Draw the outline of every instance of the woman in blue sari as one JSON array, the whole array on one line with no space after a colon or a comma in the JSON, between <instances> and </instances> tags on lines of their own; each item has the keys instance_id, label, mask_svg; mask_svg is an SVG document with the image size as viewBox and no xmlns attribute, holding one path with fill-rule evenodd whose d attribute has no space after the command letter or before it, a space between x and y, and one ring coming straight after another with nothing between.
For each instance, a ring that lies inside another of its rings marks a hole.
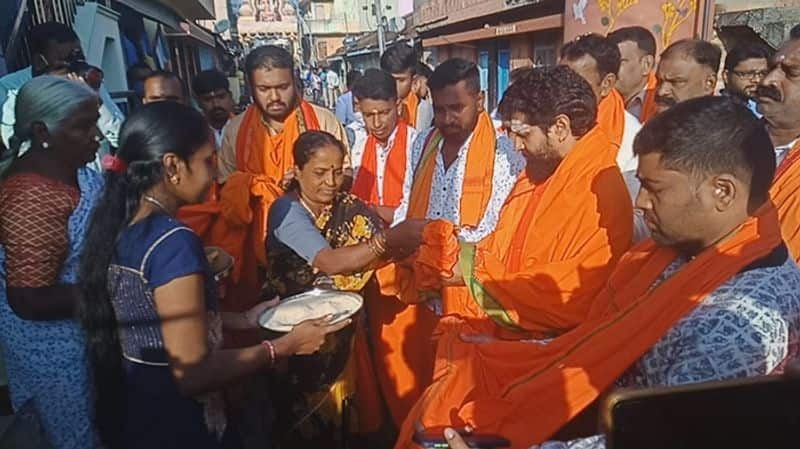
<instances>
[{"instance_id":1,"label":"woman in blue sari","mask_svg":"<svg viewBox=\"0 0 800 449\"><path fill-rule=\"evenodd\" d=\"M73 314L80 290L76 286L78 262L83 246L87 222L102 189L102 177L84 166L95 158L100 139L97 132L98 96L86 86L63 78L41 76L30 81L20 90L15 108L16 120L10 150L16 157L23 142L30 141L30 149L11 163L0 184L0 344L6 364L13 407L17 410L27 403L35 408L47 437L56 449L81 449L98 447L90 416L91 393L84 347L84 336Z\"/></svg>"}]
</instances>

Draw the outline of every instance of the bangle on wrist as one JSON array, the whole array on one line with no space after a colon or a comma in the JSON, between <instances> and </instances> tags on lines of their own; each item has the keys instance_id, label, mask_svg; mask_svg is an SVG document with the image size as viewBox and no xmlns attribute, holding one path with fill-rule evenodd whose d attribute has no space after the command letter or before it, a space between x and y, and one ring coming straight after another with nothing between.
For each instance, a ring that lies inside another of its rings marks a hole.
<instances>
[{"instance_id":1,"label":"bangle on wrist","mask_svg":"<svg viewBox=\"0 0 800 449\"><path fill-rule=\"evenodd\" d=\"M270 366L274 366L276 362L276 354L275 345L269 340L265 340L261 343L267 350L270 361Z\"/></svg>"}]
</instances>

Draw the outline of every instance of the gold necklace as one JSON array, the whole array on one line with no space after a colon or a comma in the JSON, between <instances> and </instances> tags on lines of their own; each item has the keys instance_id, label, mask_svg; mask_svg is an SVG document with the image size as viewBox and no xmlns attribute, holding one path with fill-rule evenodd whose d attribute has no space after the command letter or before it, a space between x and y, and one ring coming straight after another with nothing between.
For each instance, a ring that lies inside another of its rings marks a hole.
<instances>
[{"instance_id":1,"label":"gold necklace","mask_svg":"<svg viewBox=\"0 0 800 449\"><path fill-rule=\"evenodd\" d=\"M154 205L158 208L162 210L162 212L163 212L169 216L172 216L172 213L168 210L166 206L154 197L153 197L149 195L143 195L143 200L144 200Z\"/></svg>"}]
</instances>

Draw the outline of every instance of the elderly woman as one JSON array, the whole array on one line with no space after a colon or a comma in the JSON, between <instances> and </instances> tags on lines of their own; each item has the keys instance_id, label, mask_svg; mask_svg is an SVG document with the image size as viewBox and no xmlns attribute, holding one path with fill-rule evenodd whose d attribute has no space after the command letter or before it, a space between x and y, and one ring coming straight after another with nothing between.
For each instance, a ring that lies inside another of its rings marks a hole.
<instances>
[{"instance_id":1,"label":"elderly woman","mask_svg":"<svg viewBox=\"0 0 800 449\"><path fill-rule=\"evenodd\" d=\"M96 440L90 417L91 398L83 337L79 325L73 318L79 291L75 286L79 255L83 246L87 221L101 190L102 180L99 174L83 167L94 159L100 140L97 129L99 98L91 89L80 83L57 77L40 76L21 87L15 108L16 118L10 151L17 155L22 143L29 142L30 150L9 164L0 184L0 342L5 359L14 410L30 401L37 410L48 438L57 449L96 448Z\"/></svg>"},{"instance_id":2,"label":"elderly woman","mask_svg":"<svg viewBox=\"0 0 800 449\"><path fill-rule=\"evenodd\" d=\"M273 204L269 212L267 242L267 280L263 296L284 298L312 289L316 283L330 284L338 290L360 291L369 279L374 268L394 256L401 257L416 249L419 244L425 220L406 221L391 229L383 229L383 222L371 208L351 194L341 192L345 147L333 135L319 131L308 131L300 136L295 144L293 153L295 164L291 189ZM284 372L276 377L271 393L278 422L275 426L277 443L281 448L335 447L343 434L340 426L344 420L346 404L356 388L354 359L351 354L353 335L358 331L355 324L330 337L320 352L312 357L291 357Z\"/></svg>"}]
</instances>

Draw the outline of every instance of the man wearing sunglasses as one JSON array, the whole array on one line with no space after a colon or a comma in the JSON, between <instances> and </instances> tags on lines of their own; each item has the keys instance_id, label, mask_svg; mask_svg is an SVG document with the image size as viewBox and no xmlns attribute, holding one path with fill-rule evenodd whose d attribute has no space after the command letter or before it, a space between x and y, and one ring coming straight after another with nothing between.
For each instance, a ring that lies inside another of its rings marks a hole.
<instances>
[{"instance_id":1,"label":"man wearing sunglasses","mask_svg":"<svg viewBox=\"0 0 800 449\"><path fill-rule=\"evenodd\" d=\"M15 121L14 107L18 90L33 77L45 74L67 77L87 84L98 92L102 101L99 111L98 127L105 139L95 161L90 166L100 171L100 161L103 155L108 153L109 146L116 146L119 130L124 117L102 84L103 75L102 70L87 63L83 54L80 41L74 31L66 25L55 22L46 22L31 29L28 40L31 51L31 65L20 70L0 78L0 135L4 144L8 147ZM8 154L0 154L0 164L7 159ZM24 143L19 152L24 153L29 146Z\"/></svg>"},{"instance_id":2,"label":"man wearing sunglasses","mask_svg":"<svg viewBox=\"0 0 800 449\"><path fill-rule=\"evenodd\" d=\"M760 119L761 115L758 111L755 96L756 88L768 72L768 61L774 52L766 45L755 43L748 43L734 47L727 55L723 75L725 87L721 94L737 97L746 103L747 107Z\"/></svg>"}]
</instances>

